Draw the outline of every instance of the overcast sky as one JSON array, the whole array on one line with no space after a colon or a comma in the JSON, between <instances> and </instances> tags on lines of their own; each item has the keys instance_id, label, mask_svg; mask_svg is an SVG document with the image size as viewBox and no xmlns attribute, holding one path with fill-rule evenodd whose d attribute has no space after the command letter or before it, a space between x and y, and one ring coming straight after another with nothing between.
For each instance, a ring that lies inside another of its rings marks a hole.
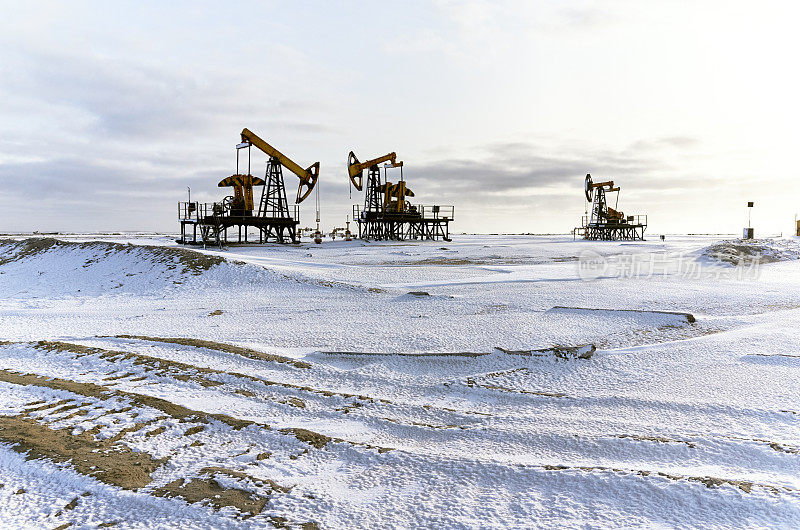
<instances>
[{"instance_id":1,"label":"overcast sky","mask_svg":"<svg viewBox=\"0 0 800 530\"><path fill-rule=\"evenodd\" d=\"M651 233L704 232L740 233L747 220L746 201L756 201L752 219L759 235L790 232L800 205L797 156L800 121L798 2L689 1L317 2L200 3L196 2L0 2L0 231L177 230L176 205L191 185L193 200L218 201L225 193L216 182L235 172L235 149L241 129L247 126L304 167L319 160L323 226L342 226L353 203L364 201L354 190L350 200L345 158L351 149L363 160L395 150L405 163L404 174L419 203L455 205L454 232L569 232L584 212L583 181L585 174L612 179L622 187L619 206L626 214L648 213ZM302 203L302 226L314 224L314 200ZM266 156L253 157L253 173L263 175ZM294 196L298 179L285 175L290 197Z\"/></svg>"}]
</instances>

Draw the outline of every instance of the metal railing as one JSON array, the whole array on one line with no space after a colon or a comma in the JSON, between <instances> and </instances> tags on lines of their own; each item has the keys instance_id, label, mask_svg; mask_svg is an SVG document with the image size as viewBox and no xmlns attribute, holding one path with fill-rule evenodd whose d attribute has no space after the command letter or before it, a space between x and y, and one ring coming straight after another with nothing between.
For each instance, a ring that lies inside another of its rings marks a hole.
<instances>
[{"instance_id":1,"label":"metal railing","mask_svg":"<svg viewBox=\"0 0 800 530\"><path fill-rule=\"evenodd\" d=\"M178 221L198 221L198 206L201 204L197 202L178 202Z\"/></svg>"},{"instance_id":2,"label":"metal railing","mask_svg":"<svg viewBox=\"0 0 800 530\"><path fill-rule=\"evenodd\" d=\"M231 215L230 204L227 200L220 202L209 203L189 202L178 202L178 221L199 222L215 215L220 216ZM294 220L299 222L300 218L300 209L298 204L293 204L288 206L291 216ZM258 217L255 211L253 217Z\"/></svg>"},{"instance_id":3,"label":"metal railing","mask_svg":"<svg viewBox=\"0 0 800 530\"><path fill-rule=\"evenodd\" d=\"M289 204L288 207L291 217L295 220L299 222L300 218L300 208L298 204ZM274 217L275 211L268 211L261 215L264 217ZM258 209L254 213L254 217L258 217Z\"/></svg>"},{"instance_id":4,"label":"metal railing","mask_svg":"<svg viewBox=\"0 0 800 530\"><path fill-rule=\"evenodd\" d=\"M421 218L428 219L440 219L450 221L454 220L454 206L450 205L431 205L413 204L410 211L407 213L416 213L420 214ZM353 206L353 220L356 221L361 218L362 206L357 204ZM377 212L381 214L384 212Z\"/></svg>"},{"instance_id":5,"label":"metal railing","mask_svg":"<svg viewBox=\"0 0 800 530\"><path fill-rule=\"evenodd\" d=\"M221 202L208 203L190 202L178 202L178 221L192 221L196 222L215 215L221 216L229 213L228 204L225 201Z\"/></svg>"},{"instance_id":6,"label":"metal railing","mask_svg":"<svg viewBox=\"0 0 800 530\"><path fill-rule=\"evenodd\" d=\"M449 220L454 220L454 206L450 205L417 205L417 209L421 214L423 218L429 218Z\"/></svg>"},{"instance_id":7,"label":"metal railing","mask_svg":"<svg viewBox=\"0 0 800 530\"><path fill-rule=\"evenodd\" d=\"M640 225L647 226L647 217L646 213L641 215L635 215L627 216L618 222L614 223L606 221L604 224L612 225L616 224L623 225ZM581 218L581 228L589 225L590 216L584 214Z\"/></svg>"}]
</instances>

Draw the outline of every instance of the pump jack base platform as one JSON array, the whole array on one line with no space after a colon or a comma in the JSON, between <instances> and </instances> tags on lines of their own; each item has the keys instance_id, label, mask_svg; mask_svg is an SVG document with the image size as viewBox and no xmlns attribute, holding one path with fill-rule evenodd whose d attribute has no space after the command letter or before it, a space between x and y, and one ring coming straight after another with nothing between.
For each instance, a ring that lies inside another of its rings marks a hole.
<instances>
[{"instance_id":1,"label":"pump jack base platform","mask_svg":"<svg viewBox=\"0 0 800 530\"><path fill-rule=\"evenodd\" d=\"M396 214L384 214L379 216L368 216L356 219L359 229L359 238L366 240L438 240L451 241L449 234L449 225L450 219L446 217L425 218L418 215Z\"/></svg>"},{"instance_id":2,"label":"pump jack base platform","mask_svg":"<svg viewBox=\"0 0 800 530\"><path fill-rule=\"evenodd\" d=\"M583 231L584 239L590 240L613 241L643 241L646 224L608 223L591 223L582 227Z\"/></svg>"},{"instance_id":3,"label":"pump jack base platform","mask_svg":"<svg viewBox=\"0 0 800 530\"><path fill-rule=\"evenodd\" d=\"M181 220L181 238L175 241L182 244L220 246L229 244L228 229L234 227L238 227L238 238L229 242L241 244L262 244L267 242L288 243L299 243L297 232L298 221L290 217L231 216L209 216L198 219L191 219ZM250 226L259 230L259 237L257 241L248 241L247 230ZM187 226L191 226L191 234L188 233Z\"/></svg>"}]
</instances>

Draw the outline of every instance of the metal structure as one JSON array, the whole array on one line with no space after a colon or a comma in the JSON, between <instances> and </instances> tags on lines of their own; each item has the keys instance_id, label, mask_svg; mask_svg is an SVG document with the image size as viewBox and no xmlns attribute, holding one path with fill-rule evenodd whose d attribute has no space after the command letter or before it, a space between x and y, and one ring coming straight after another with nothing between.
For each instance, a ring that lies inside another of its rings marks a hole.
<instances>
[{"instance_id":1,"label":"metal structure","mask_svg":"<svg viewBox=\"0 0 800 530\"><path fill-rule=\"evenodd\" d=\"M233 187L233 195L226 197L219 203L178 202L178 219L181 225L181 238L177 241L184 244L197 244L222 246L228 243L228 228L238 227L238 243L248 243L248 228L257 228L259 236L258 242L274 241L279 243L298 242L297 229L299 222L299 205L312 191L317 183L319 172L319 161L304 169L246 128L241 133L241 143L236 146L236 173L219 182L218 187ZM250 172L252 145L268 155L265 178L254 177ZM283 174L284 167L296 175L300 180L294 205L290 208L287 198ZM239 174L240 158L239 153L240 149L247 149L247 174ZM263 186L258 210L254 212L253 186ZM187 235L191 226L191 240Z\"/></svg>"},{"instance_id":2,"label":"metal structure","mask_svg":"<svg viewBox=\"0 0 800 530\"><path fill-rule=\"evenodd\" d=\"M361 163L352 150L348 157L348 170L350 181L357 191L365 191L363 209L358 205L353 205L353 218L358 224L359 238L369 240L450 240L449 225L454 216L454 206L424 205L413 205L406 198L415 196L413 192L406 184L403 178L403 161L397 161L395 152ZM387 170L400 168L400 180L396 183L387 181ZM382 179L379 164L383 163L384 174ZM364 186L364 173L367 169L366 188Z\"/></svg>"},{"instance_id":3,"label":"metal structure","mask_svg":"<svg viewBox=\"0 0 800 530\"><path fill-rule=\"evenodd\" d=\"M754 203L753 201L748 201L747 205L748 209L748 226L743 229L743 239L754 239L754 230L751 226L751 214Z\"/></svg>"},{"instance_id":4,"label":"metal structure","mask_svg":"<svg viewBox=\"0 0 800 530\"><path fill-rule=\"evenodd\" d=\"M581 233L584 239L591 240L644 240L644 235L647 225L647 215L626 216L618 208L620 186L615 186L613 180L594 183L590 174L585 176L585 195L587 202L591 204L590 212L582 217L581 227L575 229L575 233ZM615 208L609 207L606 194L617 192Z\"/></svg>"}]
</instances>

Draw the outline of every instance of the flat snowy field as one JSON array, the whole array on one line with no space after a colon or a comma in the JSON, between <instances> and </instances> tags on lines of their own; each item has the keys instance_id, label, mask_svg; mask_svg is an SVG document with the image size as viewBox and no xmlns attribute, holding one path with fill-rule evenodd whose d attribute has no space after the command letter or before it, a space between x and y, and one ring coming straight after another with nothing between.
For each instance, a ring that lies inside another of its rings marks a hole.
<instances>
[{"instance_id":1,"label":"flat snowy field","mask_svg":"<svg viewBox=\"0 0 800 530\"><path fill-rule=\"evenodd\" d=\"M242 247L203 251L178 249L167 237L86 236L52 239L0 239L0 526L37 528L158 527L203 528L278 527L334 528L591 527L800 527L800 241L786 238L744 243L719 237L670 237L642 242L574 242L571 237L455 236L454 242L397 243L327 242L321 245Z\"/></svg>"}]
</instances>

